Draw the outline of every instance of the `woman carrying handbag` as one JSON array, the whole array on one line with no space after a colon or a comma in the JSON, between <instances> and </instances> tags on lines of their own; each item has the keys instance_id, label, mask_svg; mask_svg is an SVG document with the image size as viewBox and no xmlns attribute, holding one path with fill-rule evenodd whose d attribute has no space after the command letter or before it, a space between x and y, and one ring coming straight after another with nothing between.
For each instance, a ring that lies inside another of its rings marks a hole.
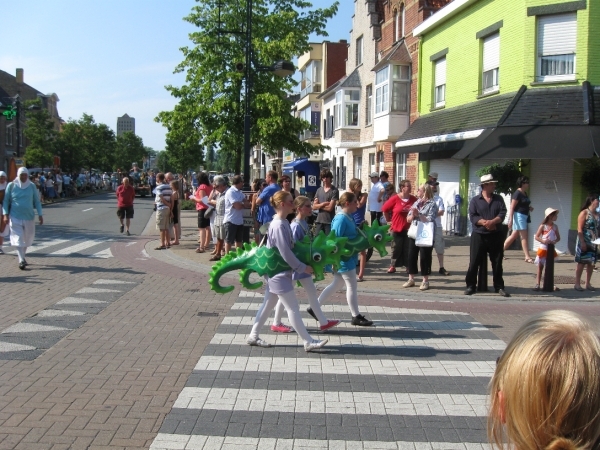
<instances>
[{"instance_id":1,"label":"woman carrying handbag","mask_svg":"<svg viewBox=\"0 0 600 450\"><path fill-rule=\"evenodd\" d=\"M428 246L417 246L420 236L414 233L416 226L419 230L419 222L421 222L421 230L423 226L430 223L435 227L435 221L438 211L438 207L433 198L433 193L430 185L425 184L419 188L417 195L418 200L414 203L407 217L407 221L411 223L411 229L408 233L409 238L408 261L408 266L409 280L403 284L404 289L415 286L415 276L418 272L418 268L417 263L420 255L420 267L423 280L419 290L429 290L429 276L431 273L433 242ZM415 235L414 239L411 235Z\"/></svg>"}]
</instances>

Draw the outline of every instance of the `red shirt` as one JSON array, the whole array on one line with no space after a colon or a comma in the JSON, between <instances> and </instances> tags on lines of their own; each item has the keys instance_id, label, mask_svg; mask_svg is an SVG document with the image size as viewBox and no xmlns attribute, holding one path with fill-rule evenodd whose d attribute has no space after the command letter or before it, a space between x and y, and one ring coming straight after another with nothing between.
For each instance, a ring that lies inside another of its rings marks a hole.
<instances>
[{"instance_id":1,"label":"red shirt","mask_svg":"<svg viewBox=\"0 0 600 450\"><path fill-rule=\"evenodd\" d=\"M130 184L126 189L124 185L120 185L116 190L116 194L118 203L118 207L126 207L133 206L135 195L135 190Z\"/></svg>"},{"instance_id":2,"label":"red shirt","mask_svg":"<svg viewBox=\"0 0 600 450\"><path fill-rule=\"evenodd\" d=\"M208 207L205 203L201 202L202 198L204 198L200 195L200 191L204 191L206 196L209 197L212 191L212 187L210 185L202 184L197 188L197 189L195 193L194 192L194 197L200 201L199 203L196 203L196 210L204 210L208 209Z\"/></svg>"},{"instance_id":3,"label":"red shirt","mask_svg":"<svg viewBox=\"0 0 600 450\"><path fill-rule=\"evenodd\" d=\"M409 199L405 201L398 196L400 195L393 195L383 204L382 211L385 213L392 212L391 231L396 232L407 231L410 225L407 221L407 217L411 207L417 200L416 196L410 195Z\"/></svg>"}]
</instances>

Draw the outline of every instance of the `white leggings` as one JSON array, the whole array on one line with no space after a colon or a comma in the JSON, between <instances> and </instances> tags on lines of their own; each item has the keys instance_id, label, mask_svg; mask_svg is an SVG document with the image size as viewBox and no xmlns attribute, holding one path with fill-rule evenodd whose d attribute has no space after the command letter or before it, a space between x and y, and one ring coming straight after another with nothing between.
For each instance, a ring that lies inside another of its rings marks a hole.
<instances>
[{"instance_id":1,"label":"white leggings","mask_svg":"<svg viewBox=\"0 0 600 450\"><path fill-rule=\"evenodd\" d=\"M304 324L300 315L299 305L293 290L282 294L274 294L270 292L267 284L267 289L265 293L265 298L256 316L250 337L255 339L259 337L259 332L266 322L271 312L275 306L278 300L283 303L288 315L291 324L297 333L305 343L313 341Z\"/></svg>"},{"instance_id":2,"label":"white leggings","mask_svg":"<svg viewBox=\"0 0 600 450\"><path fill-rule=\"evenodd\" d=\"M357 296L357 286L356 269L353 270L341 273L335 273L332 283L323 290L318 300L321 305L341 287L345 282L346 288L346 297L349 308L353 317L360 315Z\"/></svg>"},{"instance_id":3,"label":"white leggings","mask_svg":"<svg viewBox=\"0 0 600 450\"><path fill-rule=\"evenodd\" d=\"M16 247L16 251L18 255L19 262L21 262L25 261L25 258L27 247Z\"/></svg>"},{"instance_id":4,"label":"white leggings","mask_svg":"<svg viewBox=\"0 0 600 450\"><path fill-rule=\"evenodd\" d=\"M310 277L306 277L298 280L305 290L308 296L308 300L311 308L317 317L320 325L323 326L329 322L321 309L318 298L316 287ZM281 324L284 307L281 301L276 304L273 324L277 325Z\"/></svg>"}]
</instances>

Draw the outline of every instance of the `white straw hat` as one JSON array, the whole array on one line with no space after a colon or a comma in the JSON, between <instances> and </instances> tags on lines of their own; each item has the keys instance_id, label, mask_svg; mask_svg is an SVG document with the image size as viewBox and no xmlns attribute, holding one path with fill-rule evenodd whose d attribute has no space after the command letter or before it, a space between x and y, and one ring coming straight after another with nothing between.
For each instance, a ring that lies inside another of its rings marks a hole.
<instances>
[{"instance_id":1,"label":"white straw hat","mask_svg":"<svg viewBox=\"0 0 600 450\"><path fill-rule=\"evenodd\" d=\"M481 185L491 183L497 183L497 180L492 179L494 178L492 174L486 174L488 175L483 175L480 179L480 183Z\"/></svg>"}]
</instances>

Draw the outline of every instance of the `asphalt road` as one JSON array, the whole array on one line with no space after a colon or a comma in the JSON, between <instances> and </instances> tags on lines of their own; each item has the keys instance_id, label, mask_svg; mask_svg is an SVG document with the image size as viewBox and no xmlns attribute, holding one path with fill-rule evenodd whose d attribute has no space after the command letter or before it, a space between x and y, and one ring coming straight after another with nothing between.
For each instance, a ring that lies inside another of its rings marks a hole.
<instances>
[{"instance_id":1,"label":"asphalt road","mask_svg":"<svg viewBox=\"0 0 600 450\"><path fill-rule=\"evenodd\" d=\"M58 203L43 205L44 225L36 228L36 238L47 239L60 237L67 238L73 235L86 236L92 239L119 237L119 221L116 215L117 202L114 192L106 192L93 196L74 199ZM131 222L131 234L135 236L141 235L153 211L152 197L141 198L136 196L134 203L134 218Z\"/></svg>"}]
</instances>

